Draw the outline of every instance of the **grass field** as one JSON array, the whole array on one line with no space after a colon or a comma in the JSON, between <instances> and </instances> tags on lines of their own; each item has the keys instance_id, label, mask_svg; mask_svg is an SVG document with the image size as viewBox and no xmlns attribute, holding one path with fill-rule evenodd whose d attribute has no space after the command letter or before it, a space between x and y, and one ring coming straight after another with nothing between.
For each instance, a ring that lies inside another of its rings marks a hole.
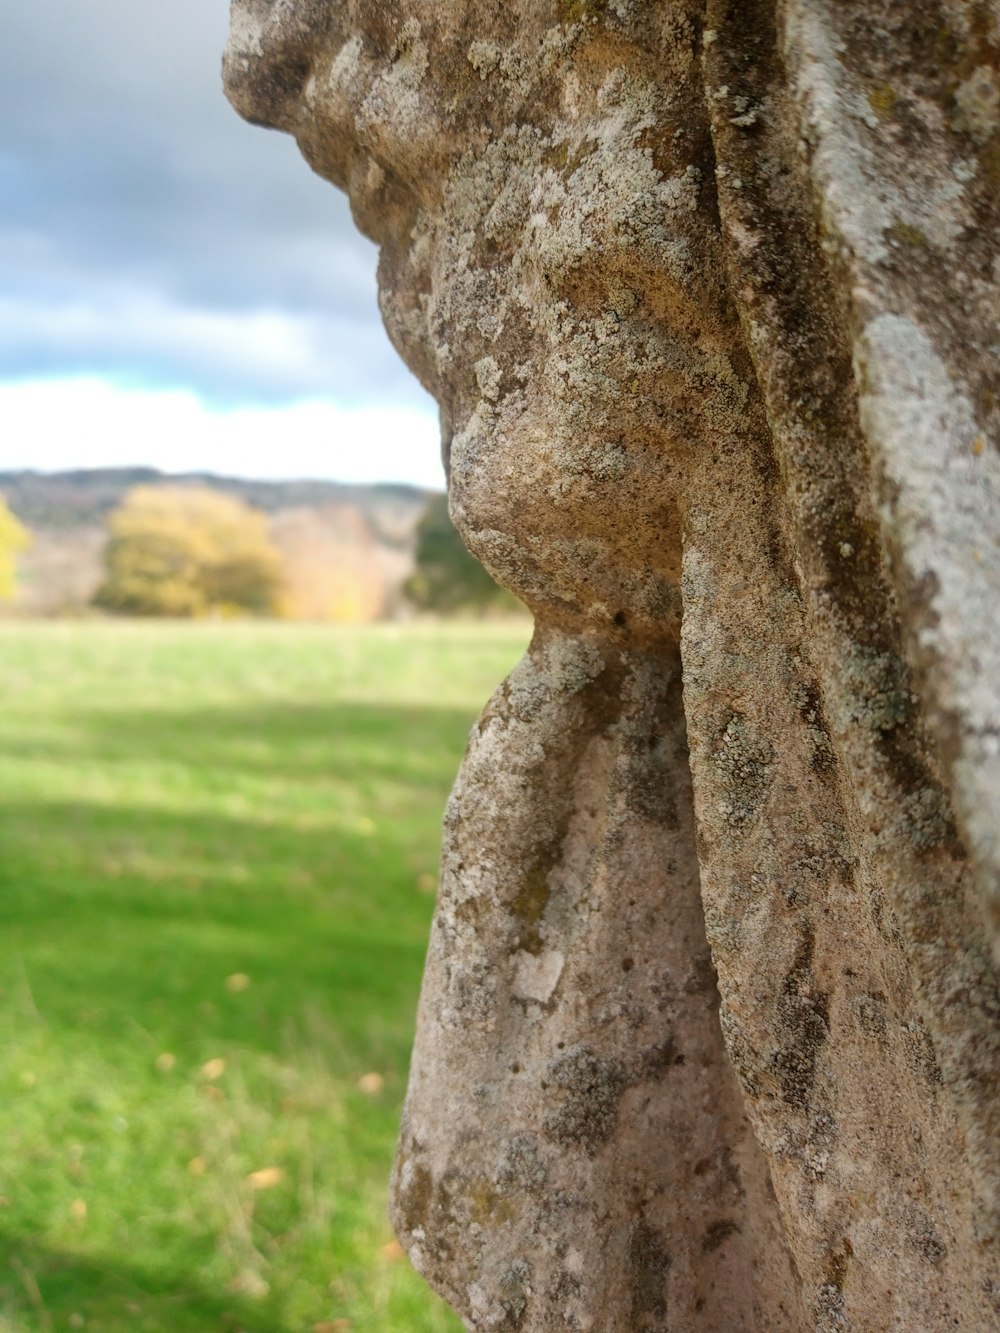
<instances>
[{"instance_id":1,"label":"grass field","mask_svg":"<svg viewBox=\"0 0 1000 1333\"><path fill-rule=\"evenodd\" d=\"M460 1327L402 1260L385 1220L386 1179L397 1125L434 886L441 810L475 714L526 644L526 626L334 629L264 625L6 624L0 634L0 1333L143 1330L149 1333L440 1333Z\"/></svg>"}]
</instances>

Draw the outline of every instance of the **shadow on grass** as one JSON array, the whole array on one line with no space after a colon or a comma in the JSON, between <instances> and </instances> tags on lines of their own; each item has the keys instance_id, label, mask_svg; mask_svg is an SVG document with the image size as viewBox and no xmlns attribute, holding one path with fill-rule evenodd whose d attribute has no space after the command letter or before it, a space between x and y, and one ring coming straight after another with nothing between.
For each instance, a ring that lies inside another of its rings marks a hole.
<instances>
[{"instance_id":1,"label":"shadow on grass","mask_svg":"<svg viewBox=\"0 0 1000 1333\"><path fill-rule=\"evenodd\" d=\"M27 802L6 804L0 812L0 926L4 977L21 978L31 994L30 1005L44 1024L117 1042L126 1019L155 1028L159 1043L188 1044L194 1032L275 1052L289 1023L317 1007L332 1015L348 1046L363 1045L373 1030L388 1025L409 1032L434 900L419 888L420 843L389 824L371 837L340 829L300 829L212 815L201 816L122 806ZM226 979L242 972L253 979L246 993L229 994Z\"/></svg>"},{"instance_id":2,"label":"shadow on grass","mask_svg":"<svg viewBox=\"0 0 1000 1333\"><path fill-rule=\"evenodd\" d=\"M294 1013L322 995L353 1036L364 1026L363 1012L392 1013L394 1023L412 1005L425 947L432 899L417 884L433 877L439 819L468 730L469 716L463 709L338 704L318 705L280 703L258 707L79 712L70 729L32 737L21 752L79 774L80 798L72 800L17 799L16 781L0 811L0 917L6 937L0 956L23 957L47 1018L77 1022L81 1013L113 1014L124 1005L225 1005L221 987L228 974L252 973L254 994L240 1006L244 1027L266 1035L281 1025L276 1015ZM132 763L149 767L135 777L144 802L115 801L114 793L132 790ZM234 795L247 814L225 812ZM101 785L89 800L87 782ZM259 778L245 791L243 777Z\"/></svg>"},{"instance_id":3,"label":"shadow on grass","mask_svg":"<svg viewBox=\"0 0 1000 1333\"><path fill-rule=\"evenodd\" d=\"M418 783L453 775L456 755L462 755L473 718L469 710L439 705L388 705L343 701L322 704L269 702L257 706L214 706L195 709L109 709L84 707L72 717L73 731L21 739L15 737L5 749L10 758L85 760L90 765L155 761L305 780L363 774L367 781L380 779Z\"/></svg>"},{"instance_id":4,"label":"shadow on grass","mask_svg":"<svg viewBox=\"0 0 1000 1333\"><path fill-rule=\"evenodd\" d=\"M0 1230L0 1318L7 1316L12 1331L30 1328L56 1333L81 1327L103 1333L230 1333L300 1333L284 1321L279 1310L267 1302L252 1302L237 1294L213 1292L190 1273L151 1271L121 1259L95 1258L40 1245Z\"/></svg>"}]
</instances>

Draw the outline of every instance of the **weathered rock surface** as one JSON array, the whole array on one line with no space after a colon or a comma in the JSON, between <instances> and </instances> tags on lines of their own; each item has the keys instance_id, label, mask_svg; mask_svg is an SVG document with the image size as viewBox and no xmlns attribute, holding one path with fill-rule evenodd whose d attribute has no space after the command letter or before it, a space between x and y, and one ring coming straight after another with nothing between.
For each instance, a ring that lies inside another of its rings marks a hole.
<instances>
[{"instance_id":1,"label":"weathered rock surface","mask_svg":"<svg viewBox=\"0 0 1000 1333\"><path fill-rule=\"evenodd\" d=\"M312 167L349 192L359 226L379 244L382 313L399 351L441 404L453 513L471 548L536 614L534 644L478 723L447 813L443 871L393 1195L397 1229L415 1264L477 1330L796 1330L985 1330L1000 1327L1000 997L993 942L1000 924L1000 10L980 1L567 0L497 6L476 0L235 0L226 68L228 96L247 118L293 132Z\"/></svg>"}]
</instances>

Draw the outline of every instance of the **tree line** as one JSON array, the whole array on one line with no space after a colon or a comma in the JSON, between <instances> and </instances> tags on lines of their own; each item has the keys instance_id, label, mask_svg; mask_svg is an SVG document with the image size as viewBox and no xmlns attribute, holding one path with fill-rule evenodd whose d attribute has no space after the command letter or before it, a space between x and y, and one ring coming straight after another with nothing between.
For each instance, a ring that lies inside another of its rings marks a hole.
<instances>
[{"instance_id":1,"label":"tree line","mask_svg":"<svg viewBox=\"0 0 1000 1333\"><path fill-rule=\"evenodd\" d=\"M272 519L237 496L203 486L136 485L109 516L102 581L92 601L97 608L115 615L157 617L257 616L323 620L374 620L383 609L379 589L373 586L370 532L358 514L355 527L338 533L317 513L285 514ZM504 613L521 605L495 582L463 544L448 515L446 496L432 496L417 526L413 570L402 591L411 608L434 615ZM16 595L18 560L31 543L31 535L0 494L0 600L9 601Z\"/></svg>"}]
</instances>

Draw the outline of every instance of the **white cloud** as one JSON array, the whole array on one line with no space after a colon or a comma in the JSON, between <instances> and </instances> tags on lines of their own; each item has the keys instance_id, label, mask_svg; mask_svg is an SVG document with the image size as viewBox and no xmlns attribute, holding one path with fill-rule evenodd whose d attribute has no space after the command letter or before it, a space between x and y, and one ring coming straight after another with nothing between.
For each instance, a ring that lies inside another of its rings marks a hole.
<instances>
[{"instance_id":1,"label":"white cloud","mask_svg":"<svg viewBox=\"0 0 1000 1333\"><path fill-rule=\"evenodd\" d=\"M90 376L121 384L187 388L206 401L268 405L329 397L345 407L407 407L419 412L428 401L393 351L380 324L375 295L375 247L355 232L345 196L311 173L288 136L265 133L240 121L223 97L219 67L227 28L227 0L180 0L154 6L109 0L67 5L66 0L0 1L4 37L0 49L0 382Z\"/></svg>"},{"instance_id":2,"label":"white cloud","mask_svg":"<svg viewBox=\"0 0 1000 1333\"><path fill-rule=\"evenodd\" d=\"M74 468L148 465L170 472L204 471L255 478L328 478L351 482L395 481L440 488L444 485L436 417L432 410L404 407L362 407L350 409L314 399L279 407L220 410L209 406L190 391L148 391L123 388L96 378L0 384L0 419L5 423L0 465L5 469L33 468L44 471Z\"/></svg>"},{"instance_id":3,"label":"white cloud","mask_svg":"<svg viewBox=\"0 0 1000 1333\"><path fill-rule=\"evenodd\" d=\"M31 295L0 296L0 365L11 379L95 374L118 382L123 379L159 386L189 386L203 396L231 402L265 403L328 396L343 404L420 407L431 402L393 352L386 358L382 330L333 313L328 316L276 307L239 310L176 302L153 290L108 285L74 299L40 301Z\"/></svg>"}]
</instances>

